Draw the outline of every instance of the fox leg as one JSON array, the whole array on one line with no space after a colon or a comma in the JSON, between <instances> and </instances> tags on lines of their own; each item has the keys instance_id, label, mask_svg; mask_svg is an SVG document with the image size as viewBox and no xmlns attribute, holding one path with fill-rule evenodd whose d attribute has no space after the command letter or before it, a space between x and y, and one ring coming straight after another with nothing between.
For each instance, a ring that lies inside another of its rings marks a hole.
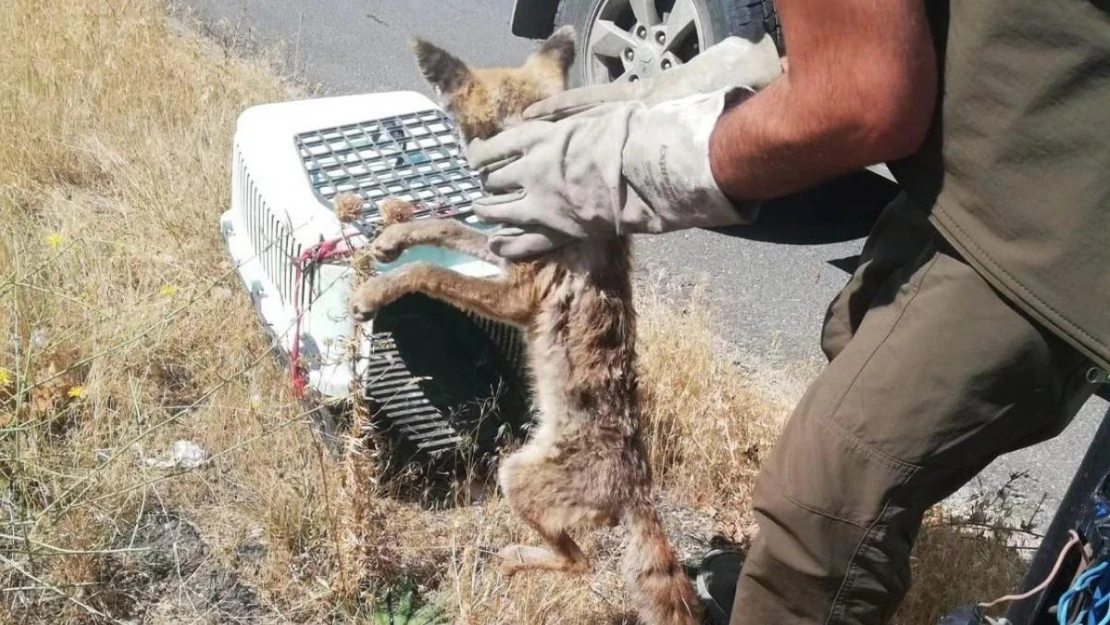
<instances>
[{"instance_id":1,"label":"fox leg","mask_svg":"<svg viewBox=\"0 0 1110 625\"><path fill-rule=\"evenodd\" d=\"M567 531L573 528L609 526L617 524L619 511L607 504L592 505L584 501L580 503L572 500L577 486L561 467L553 465L537 454L538 448L527 446L507 460L499 473L499 482L512 510L538 533L548 548L519 545L506 546L499 554L502 572L508 576L527 570L551 570L577 574L586 573L589 560Z\"/></svg>"},{"instance_id":2,"label":"fox leg","mask_svg":"<svg viewBox=\"0 0 1110 625\"><path fill-rule=\"evenodd\" d=\"M423 262L417 262L405 266L394 272L369 278L357 287L351 295L350 305L354 318L359 322L369 320L381 308L407 294L422 293L456 307L496 321L518 325L526 324L531 314L531 305L524 296L524 292L500 280L466 276L454 271Z\"/></svg>"},{"instance_id":3,"label":"fox leg","mask_svg":"<svg viewBox=\"0 0 1110 625\"><path fill-rule=\"evenodd\" d=\"M372 255L380 262L391 262L407 249L417 245L430 245L447 248L499 266L505 261L490 252L488 246L488 236L453 219L428 218L417 221L397 223L385 227L371 244L370 249Z\"/></svg>"},{"instance_id":4,"label":"fox leg","mask_svg":"<svg viewBox=\"0 0 1110 625\"><path fill-rule=\"evenodd\" d=\"M501 571L507 578L521 571L534 570L549 570L575 574L585 574L588 569L588 559L571 537L564 531L546 531L540 526L530 523L548 544L552 545L552 549L517 544L504 547L498 555L501 560Z\"/></svg>"}]
</instances>

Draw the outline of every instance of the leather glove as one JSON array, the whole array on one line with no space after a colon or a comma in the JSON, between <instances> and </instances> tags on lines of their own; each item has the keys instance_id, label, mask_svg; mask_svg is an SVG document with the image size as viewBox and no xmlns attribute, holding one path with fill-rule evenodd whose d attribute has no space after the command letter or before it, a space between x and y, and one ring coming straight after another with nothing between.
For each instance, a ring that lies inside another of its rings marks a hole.
<instances>
[{"instance_id":1,"label":"leather glove","mask_svg":"<svg viewBox=\"0 0 1110 625\"><path fill-rule=\"evenodd\" d=\"M686 65L633 88L615 84L566 92L563 98L543 101L528 111L531 118L486 140L474 140L468 147L470 162L480 170L488 196L475 202L474 211L481 220L504 226L490 237L491 252L509 259L520 259L549 251L575 239L639 233L660 233L695 227L713 227L751 223L758 214L758 203L735 206L718 188L709 165L709 138L719 116L729 106L755 92L749 85L737 86L728 66L759 87L774 79L766 63L772 55L774 69L782 72L769 38L764 40L773 53L762 55L765 62L744 66L761 49L737 38L711 57L718 44Z\"/></svg>"}]
</instances>

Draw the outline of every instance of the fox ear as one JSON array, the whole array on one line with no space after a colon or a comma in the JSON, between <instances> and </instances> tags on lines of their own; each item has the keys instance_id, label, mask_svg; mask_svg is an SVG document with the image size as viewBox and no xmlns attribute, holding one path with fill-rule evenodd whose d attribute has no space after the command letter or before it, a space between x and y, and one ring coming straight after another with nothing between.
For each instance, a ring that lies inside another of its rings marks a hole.
<instances>
[{"instance_id":1,"label":"fox ear","mask_svg":"<svg viewBox=\"0 0 1110 625\"><path fill-rule=\"evenodd\" d=\"M536 53L537 56L554 62L565 75L575 58L576 32L572 25L563 25L556 29L552 34L542 45Z\"/></svg>"},{"instance_id":2,"label":"fox ear","mask_svg":"<svg viewBox=\"0 0 1110 625\"><path fill-rule=\"evenodd\" d=\"M471 71L464 62L435 45L418 38L413 38L409 43L415 53L418 65L425 78L444 95L450 96L456 92L472 79Z\"/></svg>"}]
</instances>

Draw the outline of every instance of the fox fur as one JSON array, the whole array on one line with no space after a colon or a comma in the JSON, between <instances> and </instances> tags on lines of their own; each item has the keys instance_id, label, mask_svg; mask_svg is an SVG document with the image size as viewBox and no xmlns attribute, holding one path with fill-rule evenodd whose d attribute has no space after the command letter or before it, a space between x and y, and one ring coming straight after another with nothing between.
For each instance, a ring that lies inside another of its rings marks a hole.
<instances>
[{"instance_id":1,"label":"fox fur","mask_svg":"<svg viewBox=\"0 0 1110 625\"><path fill-rule=\"evenodd\" d=\"M418 292L479 315L524 329L538 423L528 443L501 463L497 480L511 509L541 536L547 547L511 545L500 551L502 571L508 575L527 570L551 570L579 574L588 571L588 559L567 531L626 523L630 537L621 566L637 612L644 625L692 625L700 622L701 607L671 547L652 502L652 474L642 437L636 361L636 314L632 303L630 240L626 237L577 241L532 260L508 262L490 253L486 235L453 219L425 219L386 226L372 243L371 252L381 262L394 261L407 247L434 244L497 264L504 270L498 278L476 278L418 261L361 283L351 295L353 317L364 322L386 305L407 294ZM412 44L422 74L434 86L465 140L489 137L519 120L526 106L565 89L568 69L575 56L575 30L562 26L518 68L474 69L443 49L417 38Z\"/></svg>"}]
</instances>

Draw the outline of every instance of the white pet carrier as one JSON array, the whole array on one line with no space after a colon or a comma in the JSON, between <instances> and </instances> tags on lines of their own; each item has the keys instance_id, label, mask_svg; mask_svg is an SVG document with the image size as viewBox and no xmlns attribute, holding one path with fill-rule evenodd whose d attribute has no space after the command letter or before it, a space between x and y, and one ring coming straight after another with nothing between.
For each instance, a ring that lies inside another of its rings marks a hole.
<instances>
[{"instance_id":1,"label":"white pet carrier","mask_svg":"<svg viewBox=\"0 0 1110 625\"><path fill-rule=\"evenodd\" d=\"M347 303L355 274L347 261L333 253L367 244L379 223L379 202L392 196L413 202L418 208L415 219L459 219L478 226L469 208L482 193L480 182L462 154L455 127L439 106L415 92L393 92L266 104L247 109L239 118L234 141L231 208L222 217L222 231L230 255L261 320L286 362L300 361L298 381L325 399L349 396L352 380L357 376L387 429L416 451L434 453L457 449L464 440L489 439L499 419L520 421L523 403L520 388L521 342L517 330L472 317L422 296L409 296L388 307L363 327L364 340L353 363L349 346L353 330ZM425 260L471 276L495 275L499 270L495 265L442 249L425 246L409 250L393 263L376 267L384 273L413 260ZM352 223L342 224L333 209L333 198L344 192L356 193L364 200L362 216ZM485 425L475 422L479 414L494 421Z\"/></svg>"}]
</instances>

